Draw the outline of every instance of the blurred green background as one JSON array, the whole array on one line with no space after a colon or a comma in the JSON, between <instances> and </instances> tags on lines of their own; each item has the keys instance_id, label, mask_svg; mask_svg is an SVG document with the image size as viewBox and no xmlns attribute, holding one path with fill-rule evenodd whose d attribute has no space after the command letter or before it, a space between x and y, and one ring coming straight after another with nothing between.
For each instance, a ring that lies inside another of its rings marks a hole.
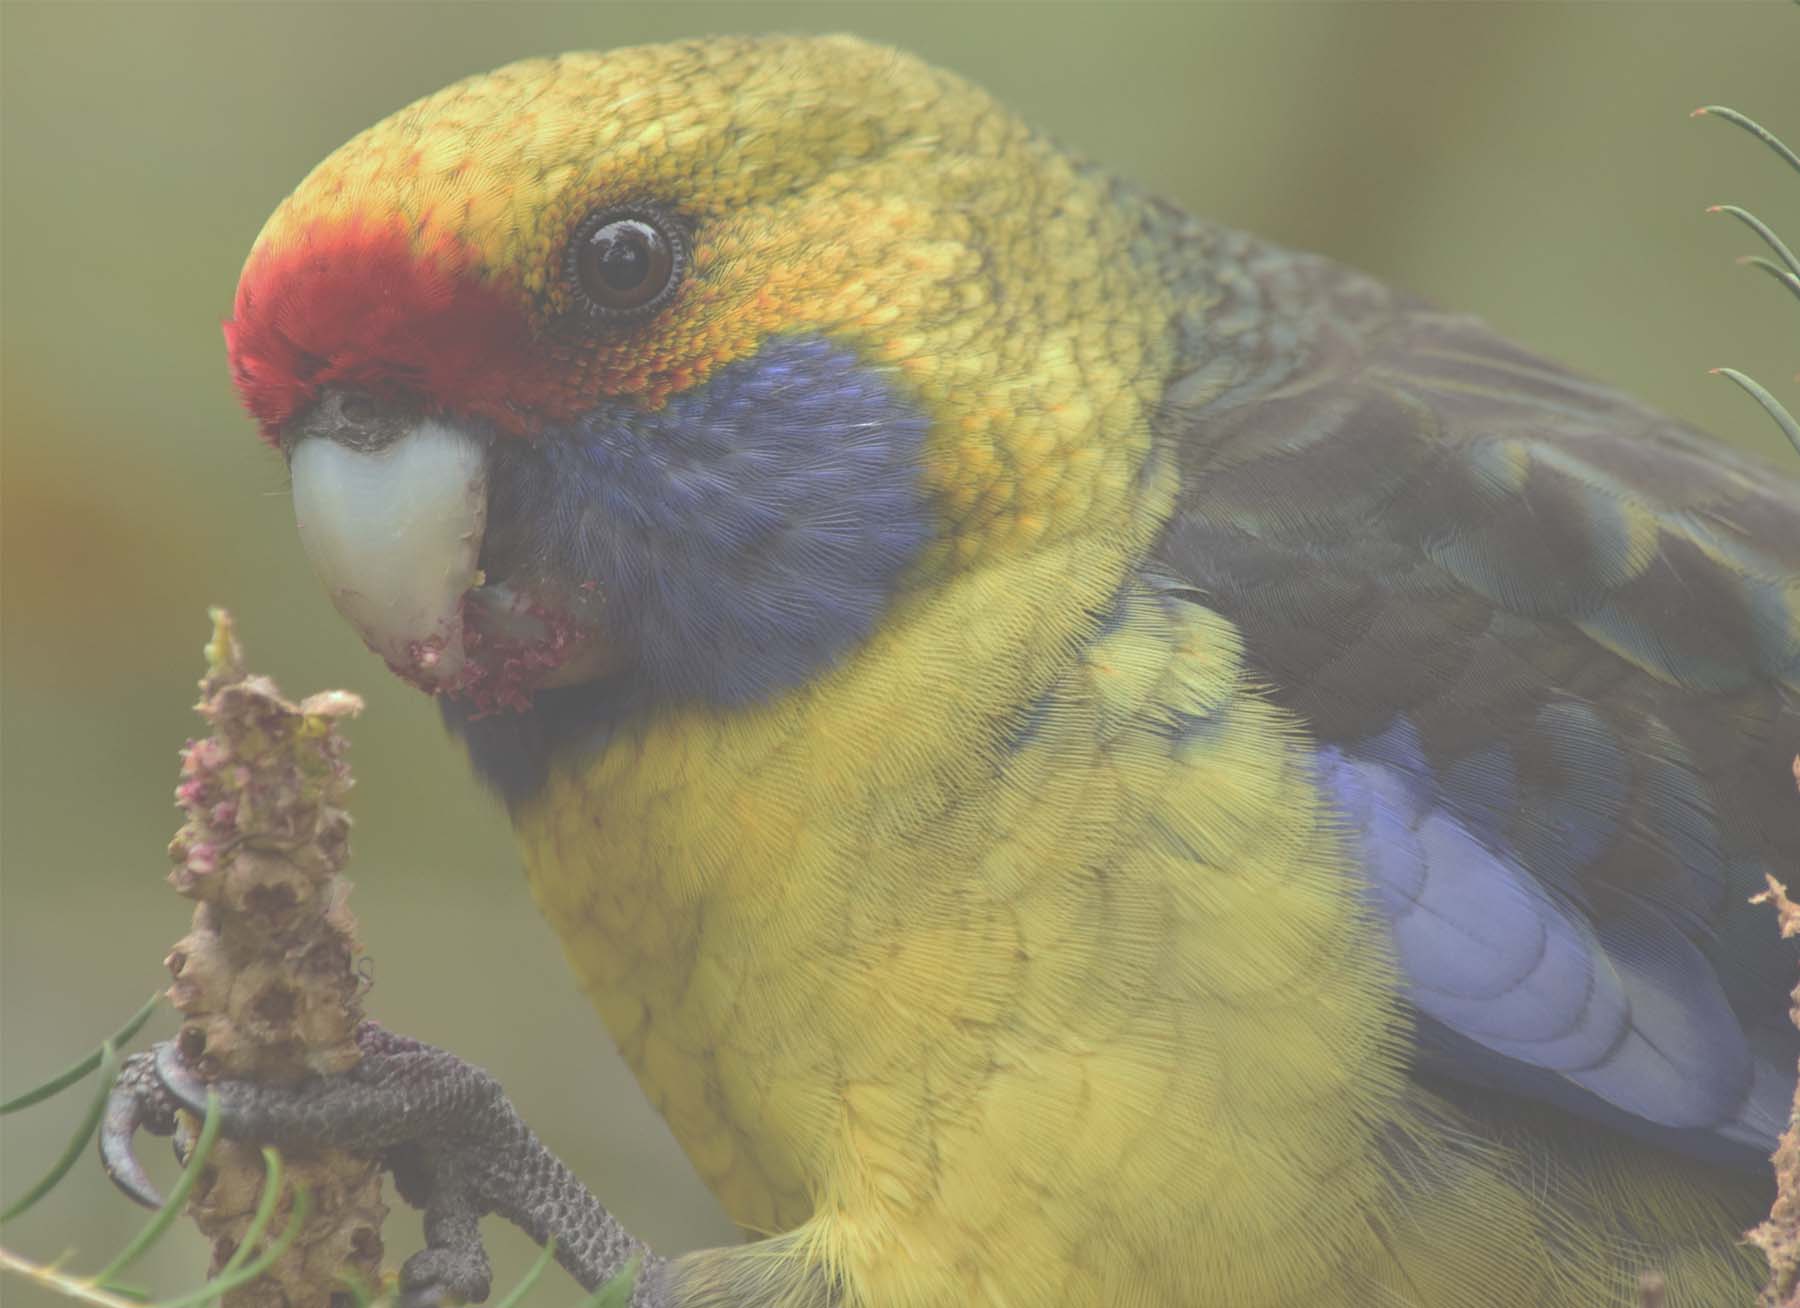
<instances>
[{"instance_id":1,"label":"blurred green background","mask_svg":"<svg viewBox=\"0 0 1800 1308\"><path fill-rule=\"evenodd\" d=\"M187 907L163 885L176 751L188 734L209 602L236 609L256 665L297 693L340 684L363 692L370 708L355 730L357 908L375 971L370 1010L395 1028L454 1048L500 1073L528 1118L633 1229L670 1251L733 1236L618 1063L526 896L502 816L470 779L425 701L390 678L331 611L297 548L279 460L259 445L228 388L219 330L242 258L269 209L315 162L364 125L447 81L523 56L721 31L846 29L907 46L978 81L1075 148L1212 217L1344 259L1449 305L1479 311L1510 335L1748 447L1791 459L1772 427L1706 365L1737 363L1794 401L1795 311L1763 277L1730 265L1752 240L1704 204L1737 200L1795 228L1795 186L1746 136L1684 117L1695 104L1722 99L1800 137L1800 12L1788 5L700 6L3 4L3 576L1 580L0 1093L17 1093L93 1045L164 978L158 960L184 929ZM5 1237L40 1258L72 1245L93 1257L118 1246L140 1217L87 1166ZM71 1097L4 1122L0 1171L10 1198L53 1157L81 1106ZM202 1253L186 1234L150 1262L143 1278L167 1290L192 1284ZM530 1251L496 1226L497 1284L504 1287ZM388 1228L395 1261L417 1247L417 1221L402 1211ZM9 1305L43 1302L15 1281L0 1289Z\"/></svg>"}]
</instances>

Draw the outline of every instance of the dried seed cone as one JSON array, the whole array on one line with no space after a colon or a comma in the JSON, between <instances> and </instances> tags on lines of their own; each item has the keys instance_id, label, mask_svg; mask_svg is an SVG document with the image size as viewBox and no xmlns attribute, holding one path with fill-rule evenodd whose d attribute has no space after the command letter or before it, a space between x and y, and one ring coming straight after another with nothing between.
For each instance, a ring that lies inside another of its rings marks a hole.
<instances>
[{"instance_id":1,"label":"dried seed cone","mask_svg":"<svg viewBox=\"0 0 1800 1308\"><path fill-rule=\"evenodd\" d=\"M1747 1234L1748 1240L1762 1248L1769 1260L1772 1274L1759 1300L1759 1308L1800 1308L1800 1088L1797 1092L1789 1124L1773 1157L1777 1181L1777 1195L1768 1220ZM1800 935L1800 905L1791 899L1785 886L1773 877L1767 877L1767 890L1752 901L1771 903L1777 912L1783 938ZM1800 986L1796 986L1791 996L1790 1019L1800 1026ZM1796 786L1800 788L1800 756L1793 763Z\"/></svg>"},{"instance_id":2,"label":"dried seed cone","mask_svg":"<svg viewBox=\"0 0 1800 1308\"><path fill-rule=\"evenodd\" d=\"M246 1079L286 1086L310 1075L343 1073L360 1058L353 1034L362 1017L356 924L347 904L348 815L340 805L352 783L337 720L360 711L362 701L345 692L327 692L293 705L267 677L248 675L229 615L217 609L199 710L213 731L185 748L176 798L188 819L171 844L171 885L196 902L191 931L169 953L170 999L184 1017L177 1040L204 1079ZM311 1195L311 1215L296 1241L265 1275L226 1296L226 1308L322 1308L346 1302L342 1274L379 1284L383 1205L377 1164L332 1149L300 1154L284 1151L286 1192L263 1245L285 1228L296 1186ZM190 1202L189 1212L212 1242L215 1274L236 1249L262 1192L264 1168L258 1147L220 1140Z\"/></svg>"}]
</instances>

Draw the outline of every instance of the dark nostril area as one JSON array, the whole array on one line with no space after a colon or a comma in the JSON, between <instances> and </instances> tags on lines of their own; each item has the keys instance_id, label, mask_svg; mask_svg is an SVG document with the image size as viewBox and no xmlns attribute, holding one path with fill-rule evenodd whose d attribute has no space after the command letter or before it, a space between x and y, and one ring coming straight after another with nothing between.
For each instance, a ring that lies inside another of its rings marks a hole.
<instances>
[{"instance_id":1,"label":"dark nostril area","mask_svg":"<svg viewBox=\"0 0 1800 1308\"><path fill-rule=\"evenodd\" d=\"M354 425L364 425L373 421L377 415L377 409L373 400L365 395L357 393L347 393L341 396L339 407L339 415L346 423Z\"/></svg>"},{"instance_id":2,"label":"dark nostril area","mask_svg":"<svg viewBox=\"0 0 1800 1308\"><path fill-rule=\"evenodd\" d=\"M300 440L311 437L325 438L354 449L372 451L384 448L405 434L416 417L404 405L388 402L363 391L325 387L314 404L284 431L284 440L290 451Z\"/></svg>"}]
</instances>

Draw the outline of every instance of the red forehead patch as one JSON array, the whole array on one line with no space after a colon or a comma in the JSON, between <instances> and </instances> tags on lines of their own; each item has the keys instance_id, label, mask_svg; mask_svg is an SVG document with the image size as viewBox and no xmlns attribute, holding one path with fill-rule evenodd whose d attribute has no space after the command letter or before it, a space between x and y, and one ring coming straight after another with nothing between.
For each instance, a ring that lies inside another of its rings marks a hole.
<instances>
[{"instance_id":1,"label":"red forehead patch","mask_svg":"<svg viewBox=\"0 0 1800 1308\"><path fill-rule=\"evenodd\" d=\"M331 384L354 386L387 397L411 399L430 411L482 416L516 434L534 425L528 400L542 394L546 353L535 347L529 322L508 289L480 275L474 255L450 237L419 250L402 224L372 226L351 222L309 227L294 246L256 254L240 278L232 317L223 324L233 381L243 402L272 444L285 424L311 404L319 388Z\"/></svg>"}]
</instances>

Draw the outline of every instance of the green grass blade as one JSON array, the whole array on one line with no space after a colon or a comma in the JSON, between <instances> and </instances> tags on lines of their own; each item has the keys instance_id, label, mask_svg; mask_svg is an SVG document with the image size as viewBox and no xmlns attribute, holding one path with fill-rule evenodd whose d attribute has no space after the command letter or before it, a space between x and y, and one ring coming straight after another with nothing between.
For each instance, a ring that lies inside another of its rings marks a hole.
<instances>
[{"instance_id":1,"label":"green grass blade","mask_svg":"<svg viewBox=\"0 0 1800 1308\"><path fill-rule=\"evenodd\" d=\"M279 1152L265 1146L261 1151L265 1170L265 1180L257 1209L232 1255L220 1270L221 1277L234 1273L249 1258L249 1252L260 1240L272 1220L278 1205L282 1172L282 1164Z\"/></svg>"},{"instance_id":2,"label":"green grass blade","mask_svg":"<svg viewBox=\"0 0 1800 1308\"><path fill-rule=\"evenodd\" d=\"M4 1224L32 1207L65 1176L88 1146L100 1122L116 1076L119 1060L115 1046L109 1039L101 1047L98 1064L101 1072L101 1084L79 1128L50 1170L23 1196L0 1213L0 1224Z\"/></svg>"},{"instance_id":3,"label":"green grass blade","mask_svg":"<svg viewBox=\"0 0 1800 1308\"><path fill-rule=\"evenodd\" d=\"M207 1161L219 1131L219 1112L216 1092L209 1089L206 1114L194 1149L180 1176L162 1205L124 1250L93 1278L98 1284L107 1285L156 1241L179 1214Z\"/></svg>"},{"instance_id":4,"label":"green grass blade","mask_svg":"<svg viewBox=\"0 0 1800 1308\"><path fill-rule=\"evenodd\" d=\"M555 1237L551 1237L546 1243L531 1267L521 1279L494 1308L514 1308L542 1275L553 1257L556 1245Z\"/></svg>"},{"instance_id":5,"label":"green grass blade","mask_svg":"<svg viewBox=\"0 0 1800 1308\"><path fill-rule=\"evenodd\" d=\"M1790 272L1800 276L1800 261L1767 224L1740 206L1727 204L1710 206L1706 213L1725 213L1738 219L1760 236Z\"/></svg>"},{"instance_id":6,"label":"green grass blade","mask_svg":"<svg viewBox=\"0 0 1800 1308\"><path fill-rule=\"evenodd\" d=\"M1800 156L1766 128L1739 111L1721 105L1708 105L1694 111L1690 116L1695 117L1707 116L1720 118L1749 132L1764 142L1796 172L1800 174Z\"/></svg>"},{"instance_id":7,"label":"green grass blade","mask_svg":"<svg viewBox=\"0 0 1800 1308\"><path fill-rule=\"evenodd\" d=\"M356 1308L368 1308L374 1302L375 1294L361 1277L349 1269L339 1269L336 1279L352 1296Z\"/></svg>"},{"instance_id":8,"label":"green grass blade","mask_svg":"<svg viewBox=\"0 0 1800 1308\"><path fill-rule=\"evenodd\" d=\"M99 1066L102 1058L101 1050L96 1050L66 1070L40 1085L0 1104L0 1115L5 1115L33 1105L58 1093L86 1076ZM110 1043L116 1049L125 1047L148 1020L162 996L159 990L111 1037Z\"/></svg>"},{"instance_id":9,"label":"green grass blade","mask_svg":"<svg viewBox=\"0 0 1800 1308\"><path fill-rule=\"evenodd\" d=\"M247 1284L261 1275L291 1247L310 1214L310 1193L303 1189L296 1189L289 1221L274 1243L253 1261L228 1274L217 1276L195 1291L159 1302L156 1308L186 1308L219 1298L242 1285Z\"/></svg>"},{"instance_id":10,"label":"green grass blade","mask_svg":"<svg viewBox=\"0 0 1800 1308\"><path fill-rule=\"evenodd\" d=\"M576 1308L628 1308L634 1292L641 1258L633 1256L619 1272L598 1287L579 1304Z\"/></svg>"},{"instance_id":11,"label":"green grass blade","mask_svg":"<svg viewBox=\"0 0 1800 1308\"><path fill-rule=\"evenodd\" d=\"M1742 372L1729 368L1716 368L1709 371L1727 377L1752 396L1778 425L1797 452L1800 452L1800 422L1765 388Z\"/></svg>"},{"instance_id":12,"label":"green grass blade","mask_svg":"<svg viewBox=\"0 0 1800 1308\"><path fill-rule=\"evenodd\" d=\"M1738 262L1743 265L1757 267L1769 275L1798 299L1800 299L1800 277L1786 270L1767 258L1752 255L1741 257Z\"/></svg>"}]
</instances>

